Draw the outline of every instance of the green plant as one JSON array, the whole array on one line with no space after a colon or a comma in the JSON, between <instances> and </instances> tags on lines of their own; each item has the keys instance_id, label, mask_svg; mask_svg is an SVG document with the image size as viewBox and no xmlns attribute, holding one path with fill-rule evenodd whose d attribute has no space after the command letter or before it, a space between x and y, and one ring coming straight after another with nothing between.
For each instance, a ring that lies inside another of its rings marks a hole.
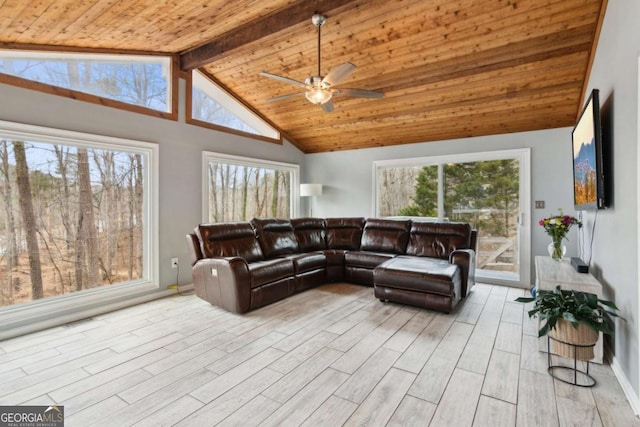
<instances>
[{"instance_id":1,"label":"green plant","mask_svg":"<svg viewBox=\"0 0 640 427\"><path fill-rule=\"evenodd\" d=\"M539 314L540 319L545 321L539 331L539 337L546 335L555 327L558 320L563 319L571 322L576 329L579 323L583 323L598 332L614 336L614 330L610 327L606 314L623 319L615 312L619 310L613 302L600 299L594 294L570 290L562 290L559 285L553 290L538 290L536 298L521 297L514 300L523 303L534 302L533 309L528 311L529 317Z\"/></svg>"}]
</instances>

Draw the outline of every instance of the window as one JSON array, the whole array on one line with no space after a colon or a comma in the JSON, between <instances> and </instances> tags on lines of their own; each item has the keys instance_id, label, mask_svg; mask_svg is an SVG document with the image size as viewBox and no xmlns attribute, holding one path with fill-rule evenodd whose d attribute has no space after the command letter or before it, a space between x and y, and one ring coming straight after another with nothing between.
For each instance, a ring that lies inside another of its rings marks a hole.
<instances>
[{"instance_id":1,"label":"window","mask_svg":"<svg viewBox=\"0 0 640 427\"><path fill-rule=\"evenodd\" d=\"M0 73L44 84L68 89L136 106L168 113L172 112L172 78L170 58L158 56L143 56L42 52L7 50L0 50Z\"/></svg>"},{"instance_id":2,"label":"window","mask_svg":"<svg viewBox=\"0 0 640 427\"><path fill-rule=\"evenodd\" d=\"M157 148L153 144L39 127L0 122L0 306L7 306L123 286L137 289L155 286L155 239L157 235L155 199Z\"/></svg>"},{"instance_id":3,"label":"window","mask_svg":"<svg viewBox=\"0 0 640 427\"><path fill-rule=\"evenodd\" d=\"M280 141L280 133L274 128L215 84L203 74L197 71L193 71L191 89L191 113L190 122L197 124L209 124L214 125L216 129L232 129L243 133L265 137L267 139Z\"/></svg>"},{"instance_id":4,"label":"window","mask_svg":"<svg viewBox=\"0 0 640 427\"><path fill-rule=\"evenodd\" d=\"M272 217L283 218L290 218L296 216L297 204L293 200L298 200L299 172L299 166L285 163L271 162L248 158L205 152L203 156L203 174L205 181L203 187L205 191L203 204L204 208L203 217L205 222L247 221L255 217L260 218Z\"/></svg>"},{"instance_id":5,"label":"window","mask_svg":"<svg viewBox=\"0 0 640 427\"><path fill-rule=\"evenodd\" d=\"M495 281L511 281L524 282L529 280L529 273L523 274L523 266L528 266L528 247L529 231L523 227L523 212L528 212L528 150L512 150L508 151L379 162L375 162L376 214L380 216L416 217L428 220L467 222L478 231L478 251L476 261L480 277L497 279Z\"/></svg>"}]
</instances>

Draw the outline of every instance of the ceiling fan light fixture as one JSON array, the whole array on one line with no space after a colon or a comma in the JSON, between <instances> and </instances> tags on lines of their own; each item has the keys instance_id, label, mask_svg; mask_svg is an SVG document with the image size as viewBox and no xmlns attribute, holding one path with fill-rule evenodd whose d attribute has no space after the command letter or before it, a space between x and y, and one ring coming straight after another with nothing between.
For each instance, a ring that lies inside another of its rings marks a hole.
<instances>
[{"instance_id":1,"label":"ceiling fan light fixture","mask_svg":"<svg viewBox=\"0 0 640 427\"><path fill-rule=\"evenodd\" d=\"M306 99L314 104L318 105L322 105L331 100L333 94L331 90L320 88L313 88L308 90L305 94Z\"/></svg>"},{"instance_id":2,"label":"ceiling fan light fixture","mask_svg":"<svg viewBox=\"0 0 640 427\"><path fill-rule=\"evenodd\" d=\"M311 76L306 79L305 83L308 89L305 93L305 97L306 97L308 101L316 105L321 105L326 103L331 100L334 91L330 89L330 85L324 82L322 76Z\"/></svg>"}]
</instances>

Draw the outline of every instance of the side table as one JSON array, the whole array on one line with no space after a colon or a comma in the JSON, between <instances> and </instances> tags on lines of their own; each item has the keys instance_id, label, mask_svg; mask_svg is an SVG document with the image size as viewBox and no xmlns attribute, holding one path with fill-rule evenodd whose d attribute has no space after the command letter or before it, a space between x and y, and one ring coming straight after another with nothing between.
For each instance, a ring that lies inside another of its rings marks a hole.
<instances>
[{"instance_id":1,"label":"side table","mask_svg":"<svg viewBox=\"0 0 640 427\"><path fill-rule=\"evenodd\" d=\"M559 261L555 261L548 256L535 256L536 285L537 290L553 290L559 285L562 289L569 290L573 290L595 294L598 298L602 298L602 285L594 276L589 273L578 273L571 265L569 259L565 258ZM603 341L602 334L600 331L598 340L594 348L594 358L590 362L603 364ZM539 337L539 350L547 353L548 341L546 337Z\"/></svg>"}]
</instances>

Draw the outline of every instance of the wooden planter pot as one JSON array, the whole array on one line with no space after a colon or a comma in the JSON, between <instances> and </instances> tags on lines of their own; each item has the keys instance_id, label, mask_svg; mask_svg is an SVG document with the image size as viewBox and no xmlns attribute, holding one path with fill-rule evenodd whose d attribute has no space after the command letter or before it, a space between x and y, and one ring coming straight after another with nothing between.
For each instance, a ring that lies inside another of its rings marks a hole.
<instances>
[{"instance_id":1,"label":"wooden planter pot","mask_svg":"<svg viewBox=\"0 0 640 427\"><path fill-rule=\"evenodd\" d=\"M591 347L575 347L575 356L577 360L586 361L593 359L594 355L593 347L598 339L598 332L583 323L579 323L576 329L571 322L561 319L556 324L555 328L548 333L552 339L551 346L552 352L561 356L572 359L574 358L574 348L571 344Z\"/></svg>"}]
</instances>

